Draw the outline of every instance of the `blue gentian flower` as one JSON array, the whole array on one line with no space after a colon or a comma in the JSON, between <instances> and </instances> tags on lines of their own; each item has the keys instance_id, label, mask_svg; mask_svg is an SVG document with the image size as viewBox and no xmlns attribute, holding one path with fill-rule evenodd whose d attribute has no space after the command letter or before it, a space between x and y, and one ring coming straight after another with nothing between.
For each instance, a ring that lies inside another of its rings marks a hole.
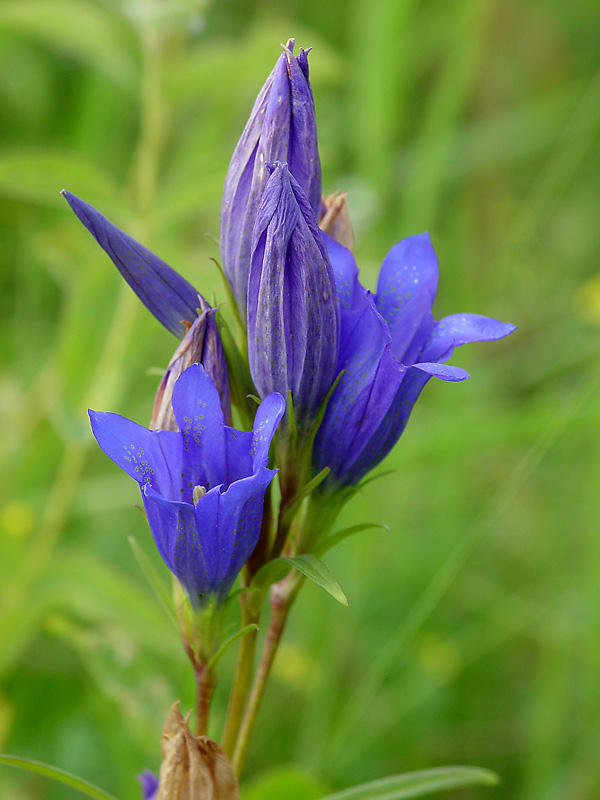
<instances>
[{"instance_id":1,"label":"blue gentian flower","mask_svg":"<svg viewBox=\"0 0 600 800\"><path fill-rule=\"evenodd\" d=\"M259 94L245 128L232 156L224 187L221 212L221 233L220 238L223 266L242 316L246 317L246 299L251 257L253 228L263 191L269 177L266 165L277 161L287 161L291 172L306 194L314 215L318 218L321 208L321 170L318 150L314 103L309 77L307 50L301 50L297 57L293 55L294 39L290 39L283 48L283 52Z\"/></svg>"},{"instance_id":2,"label":"blue gentian flower","mask_svg":"<svg viewBox=\"0 0 600 800\"><path fill-rule=\"evenodd\" d=\"M437 291L438 273L437 258L427 233L406 238L390 250L381 267L376 294L372 295L360 285L355 261L351 252L325 234L325 239L334 270L341 310L341 340L337 371L344 372L331 398L315 441L313 456L315 472L327 466L332 470L323 486L326 491L355 484L387 455L403 432L413 407L423 388L432 376L448 381L462 381L470 376L464 369L445 364L456 347L466 343L500 339L514 331L516 326L475 314L454 314L436 322L431 312Z\"/></svg>"},{"instance_id":3,"label":"blue gentian flower","mask_svg":"<svg viewBox=\"0 0 600 800\"><path fill-rule=\"evenodd\" d=\"M181 375L174 387L172 399L174 413L179 431L152 431L116 414L90 411L92 429L100 447L114 462L139 483L148 520L157 547L168 568L179 580L196 609L210 596L221 602L225 599L236 577L252 553L260 534L264 494L276 471L267 468L270 441L285 409L285 403L281 395L273 393L266 397L257 410L253 432L242 432L225 425L218 391L202 365L194 364Z\"/></svg>"},{"instance_id":4,"label":"blue gentian flower","mask_svg":"<svg viewBox=\"0 0 600 800\"><path fill-rule=\"evenodd\" d=\"M144 770L144 772L137 776L142 788L142 800L155 800L158 791L159 781L155 774L148 770Z\"/></svg>"},{"instance_id":5,"label":"blue gentian flower","mask_svg":"<svg viewBox=\"0 0 600 800\"><path fill-rule=\"evenodd\" d=\"M129 235L118 228L94 208L64 189L62 193L79 219L109 256L124 278L143 303L164 326L179 338L183 337L189 326L197 316L200 304L198 291L187 281L163 261Z\"/></svg>"},{"instance_id":6,"label":"blue gentian flower","mask_svg":"<svg viewBox=\"0 0 600 800\"><path fill-rule=\"evenodd\" d=\"M286 396L291 390L295 417L300 428L309 427L335 377L338 356L340 316L334 275L323 239L305 194L286 164L277 162L265 188L255 223L251 267L248 285L248 351L250 371L261 398L274 390Z\"/></svg>"}]
</instances>

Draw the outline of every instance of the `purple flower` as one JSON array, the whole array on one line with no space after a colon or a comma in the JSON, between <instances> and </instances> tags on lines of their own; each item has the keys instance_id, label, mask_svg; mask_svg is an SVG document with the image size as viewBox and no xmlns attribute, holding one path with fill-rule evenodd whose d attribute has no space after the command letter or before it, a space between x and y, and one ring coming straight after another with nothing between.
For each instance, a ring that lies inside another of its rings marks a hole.
<instances>
[{"instance_id":1,"label":"purple flower","mask_svg":"<svg viewBox=\"0 0 600 800\"><path fill-rule=\"evenodd\" d=\"M90 411L92 429L100 447L114 462L139 483L147 516L156 545L167 566L180 581L194 607L200 606L205 598L213 596L222 603L239 572L253 551L260 533L264 493L276 472L267 468L269 444L285 408L284 398L274 393L265 398L257 411L253 432L242 432L225 425L218 391L202 365L194 364L183 373L175 385L172 400L174 413L179 431L152 431L116 414Z\"/></svg>"},{"instance_id":2,"label":"purple flower","mask_svg":"<svg viewBox=\"0 0 600 800\"><path fill-rule=\"evenodd\" d=\"M144 770L144 772L137 776L142 788L142 800L155 800L159 784L159 780L155 774L148 770Z\"/></svg>"},{"instance_id":3,"label":"purple flower","mask_svg":"<svg viewBox=\"0 0 600 800\"><path fill-rule=\"evenodd\" d=\"M176 350L159 385L155 399L150 428L174 431L178 430L172 406L172 396L174 385L182 373L193 363L201 363L216 386L219 393L224 420L227 424L231 424L231 408L227 366L220 336L215 318L217 310L209 307L204 300L199 298L201 313L194 321Z\"/></svg>"},{"instance_id":4,"label":"purple flower","mask_svg":"<svg viewBox=\"0 0 600 800\"><path fill-rule=\"evenodd\" d=\"M248 347L250 372L261 397L275 390L286 396L291 390L298 427L307 428L314 418L322 400L335 378L339 344L340 315L334 275L323 239L310 206L303 191L285 164L276 163L265 189L255 222L251 267L248 285Z\"/></svg>"},{"instance_id":5,"label":"purple flower","mask_svg":"<svg viewBox=\"0 0 600 800\"><path fill-rule=\"evenodd\" d=\"M241 314L246 316L246 298L250 265L254 222L269 175L265 165L278 161L287 161L291 172L306 194L314 215L318 217L321 207L321 171L318 150L314 103L308 76L307 50L301 50L297 58L293 54L295 39L290 39L259 94L245 128L233 154L225 182L221 213L221 252L224 268Z\"/></svg>"},{"instance_id":6,"label":"purple flower","mask_svg":"<svg viewBox=\"0 0 600 800\"><path fill-rule=\"evenodd\" d=\"M182 338L187 330L186 322L191 323L196 318L200 304L198 291L173 269L137 241L114 225L94 208L64 189L62 193L77 216L112 260L126 281L141 300L160 322L177 337Z\"/></svg>"},{"instance_id":7,"label":"purple flower","mask_svg":"<svg viewBox=\"0 0 600 800\"><path fill-rule=\"evenodd\" d=\"M470 377L465 370L445 364L457 346L470 342L495 340L510 334L516 326L474 314L455 314L436 322L431 313L437 290L438 274L437 258L427 233L404 239L392 248L383 262L375 296L363 289L358 280L358 272L352 253L329 237L325 237L335 274L341 310L341 341L337 370L346 370L331 398L315 441L313 457L315 471L327 466L332 469L325 483L331 489L355 484L387 455L403 432L415 402L430 377L457 382Z\"/></svg>"}]
</instances>

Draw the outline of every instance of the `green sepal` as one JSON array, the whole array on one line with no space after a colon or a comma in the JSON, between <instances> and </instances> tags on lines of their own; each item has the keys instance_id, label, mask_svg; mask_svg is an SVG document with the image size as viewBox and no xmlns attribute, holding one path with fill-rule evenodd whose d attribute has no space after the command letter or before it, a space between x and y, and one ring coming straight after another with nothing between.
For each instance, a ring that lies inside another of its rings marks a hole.
<instances>
[{"instance_id":1,"label":"green sepal","mask_svg":"<svg viewBox=\"0 0 600 800\"><path fill-rule=\"evenodd\" d=\"M246 332L246 326L240 314L230 285L222 266L216 258L211 258L218 270L222 279L228 301L231 307L241 335L242 335L245 340Z\"/></svg>"},{"instance_id":2,"label":"green sepal","mask_svg":"<svg viewBox=\"0 0 600 800\"><path fill-rule=\"evenodd\" d=\"M485 769L472 767L452 766L423 770L390 777L353 787L322 798L322 800L405 800L453 789L476 785L491 786L498 784L497 774Z\"/></svg>"},{"instance_id":3,"label":"green sepal","mask_svg":"<svg viewBox=\"0 0 600 800\"><path fill-rule=\"evenodd\" d=\"M56 767L21 757L4 754L0 754L0 764L4 764L40 774L56 781L72 787L95 800L117 800L114 796L84 779Z\"/></svg>"},{"instance_id":4,"label":"green sepal","mask_svg":"<svg viewBox=\"0 0 600 800\"><path fill-rule=\"evenodd\" d=\"M229 648L233 644L239 639L248 633L259 630L257 623L251 623L228 637L221 645L208 662L208 669L214 668L224 654Z\"/></svg>"},{"instance_id":5,"label":"green sepal","mask_svg":"<svg viewBox=\"0 0 600 800\"><path fill-rule=\"evenodd\" d=\"M326 591L341 604L347 606L349 601L340 586L327 567L318 557L312 554L303 554L295 557L279 557L268 562L257 572L253 579L253 585L260 589L265 589L269 586L282 580L292 567L314 582Z\"/></svg>"},{"instance_id":6,"label":"green sepal","mask_svg":"<svg viewBox=\"0 0 600 800\"><path fill-rule=\"evenodd\" d=\"M382 529L389 533L390 529L387 525L380 523L362 523L338 531L328 537L315 548L315 555L322 556L345 539L364 530L376 528Z\"/></svg>"},{"instance_id":7,"label":"green sepal","mask_svg":"<svg viewBox=\"0 0 600 800\"><path fill-rule=\"evenodd\" d=\"M311 447L317 432L323 420L329 401L339 382L346 371L345 369L338 374L321 403L317 412L317 414L313 423L310 434Z\"/></svg>"},{"instance_id":8,"label":"green sepal","mask_svg":"<svg viewBox=\"0 0 600 800\"><path fill-rule=\"evenodd\" d=\"M293 442L296 442L298 437L298 431L293 405L293 401L292 394L291 390L288 390L288 406L287 406L290 437Z\"/></svg>"},{"instance_id":9,"label":"green sepal","mask_svg":"<svg viewBox=\"0 0 600 800\"><path fill-rule=\"evenodd\" d=\"M257 590L255 586L243 586L234 590L229 594L224 603L225 608L231 604L231 603L241 595L245 593L255 592Z\"/></svg>"},{"instance_id":10,"label":"green sepal","mask_svg":"<svg viewBox=\"0 0 600 800\"><path fill-rule=\"evenodd\" d=\"M365 478L358 484L354 487L353 487L355 491L359 491L372 482L379 479L397 472L397 469L389 469L391 470L386 470Z\"/></svg>"},{"instance_id":11,"label":"green sepal","mask_svg":"<svg viewBox=\"0 0 600 800\"><path fill-rule=\"evenodd\" d=\"M171 591L143 549L133 535L129 535L128 540L133 553L145 577L171 621L178 628L177 620L174 612Z\"/></svg>"},{"instance_id":12,"label":"green sepal","mask_svg":"<svg viewBox=\"0 0 600 800\"><path fill-rule=\"evenodd\" d=\"M284 524L289 524L297 509L304 499L314 491L327 476L330 471L330 467L324 467L318 474L302 487L293 499L286 511L284 518Z\"/></svg>"}]
</instances>

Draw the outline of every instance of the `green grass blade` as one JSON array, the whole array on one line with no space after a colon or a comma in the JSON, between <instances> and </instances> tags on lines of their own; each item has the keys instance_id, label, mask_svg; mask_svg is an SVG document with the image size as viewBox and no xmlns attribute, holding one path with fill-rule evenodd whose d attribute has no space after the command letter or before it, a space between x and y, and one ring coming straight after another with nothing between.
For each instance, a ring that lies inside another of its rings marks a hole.
<instances>
[{"instance_id":1,"label":"green grass blade","mask_svg":"<svg viewBox=\"0 0 600 800\"><path fill-rule=\"evenodd\" d=\"M128 540L134 555L143 573L151 587L155 593L160 603L173 623L177 628L177 621L173 609L173 604L171 595L168 588L149 558L137 541L133 536L129 536Z\"/></svg>"},{"instance_id":2,"label":"green grass blade","mask_svg":"<svg viewBox=\"0 0 600 800\"><path fill-rule=\"evenodd\" d=\"M353 787L323 798L323 800L403 800L432 794L450 789L476 785L492 786L498 784L498 778L494 773L488 770L479 768L456 766L424 770L386 778Z\"/></svg>"},{"instance_id":3,"label":"green grass blade","mask_svg":"<svg viewBox=\"0 0 600 800\"><path fill-rule=\"evenodd\" d=\"M382 529L389 533L389 526L381 523L362 523L340 530L326 538L316 549L316 554L320 557L327 553L331 549L350 536L368 529Z\"/></svg>"},{"instance_id":4,"label":"green grass blade","mask_svg":"<svg viewBox=\"0 0 600 800\"><path fill-rule=\"evenodd\" d=\"M99 800L116 800L115 797L102 789L79 777L58 768L43 763L20 757L6 754L0 754L0 764L3 764L34 772L70 786L78 790L89 797Z\"/></svg>"}]
</instances>

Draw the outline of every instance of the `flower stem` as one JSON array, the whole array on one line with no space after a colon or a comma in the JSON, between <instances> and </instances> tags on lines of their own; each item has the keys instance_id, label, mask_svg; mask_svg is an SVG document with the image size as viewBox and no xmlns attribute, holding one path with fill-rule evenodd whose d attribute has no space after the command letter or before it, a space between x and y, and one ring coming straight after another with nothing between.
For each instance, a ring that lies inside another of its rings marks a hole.
<instances>
[{"instance_id":1,"label":"flower stem","mask_svg":"<svg viewBox=\"0 0 600 800\"><path fill-rule=\"evenodd\" d=\"M211 704L213 695L216 685L216 677L207 664L194 661L194 671L196 682L196 736L206 735L208 728Z\"/></svg>"},{"instance_id":2,"label":"flower stem","mask_svg":"<svg viewBox=\"0 0 600 800\"><path fill-rule=\"evenodd\" d=\"M226 722L221 743L229 757L232 756L235 744L240 728L245 705L251 685L258 632L258 629L247 633L241 640L237 660L235 676L228 707ZM240 599L242 610L242 628L253 623L258 624L260 616L260 609L256 610L243 594Z\"/></svg>"},{"instance_id":3,"label":"flower stem","mask_svg":"<svg viewBox=\"0 0 600 800\"><path fill-rule=\"evenodd\" d=\"M232 765L235 773L239 777L244 765L253 731L280 640L283 633L288 613L302 583L303 575L293 574L271 589L271 617L268 631L261 656L237 739L232 759Z\"/></svg>"}]
</instances>

